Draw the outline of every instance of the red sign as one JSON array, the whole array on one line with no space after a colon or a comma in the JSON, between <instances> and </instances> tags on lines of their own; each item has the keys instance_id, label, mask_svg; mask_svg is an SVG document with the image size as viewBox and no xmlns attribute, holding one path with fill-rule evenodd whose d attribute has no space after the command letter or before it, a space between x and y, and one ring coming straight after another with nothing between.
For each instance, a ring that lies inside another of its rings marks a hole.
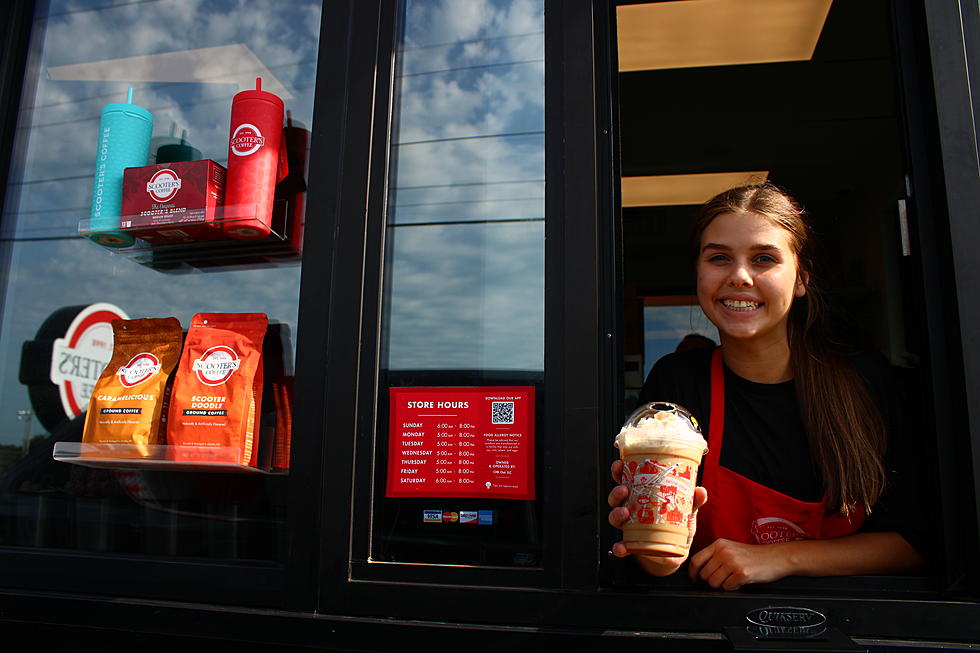
<instances>
[{"instance_id":1,"label":"red sign","mask_svg":"<svg viewBox=\"0 0 980 653\"><path fill-rule=\"evenodd\" d=\"M390 414L387 497L470 497L534 500L534 388L530 386L513 387L406 387L390 388Z\"/></svg>"}]
</instances>

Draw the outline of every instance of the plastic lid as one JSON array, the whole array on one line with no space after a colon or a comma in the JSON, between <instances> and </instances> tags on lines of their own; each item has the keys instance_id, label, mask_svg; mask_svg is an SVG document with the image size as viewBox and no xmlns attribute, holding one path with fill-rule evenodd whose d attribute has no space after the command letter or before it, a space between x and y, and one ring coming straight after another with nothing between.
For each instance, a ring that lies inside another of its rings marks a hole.
<instances>
[{"instance_id":1,"label":"plastic lid","mask_svg":"<svg viewBox=\"0 0 980 653\"><path fill-rule=\"evenodd\" d=\"M102 115L115 112L124 112L144 120L152 122L153 118L152 113L148 110L132 103L133 93L133 89L129 87L127 97L127 102L111 103L105 106L102 111Z\"/></svg>"},{"instance_id":2,"label":"plastic lid","mask_svg":"<svg viewBox=\"0 0 980 653\"><path fill-rule=\"evenodd\" d=\"M238 92L234 97L234 101L251 99L271 102L284 109L284 101L276 95L270 92L261 90L261 78L256 78L256 89L249 89Z\"/></svg>"},{"instance_id":3,"label":"plastic lid","mask_svg":"<svg viewBox=\"0 0 980 653\"><path fill-rule=\"evenodd\" d=\"M665 436L687 440L700 443L704 442L698 422L688 410L677 404L666 402L652 402L642 406L632 413L623 426L617 441L618 447L620 436L627 432L642 432L649 437L661 437Z\"/></svg>"}]
</instances>

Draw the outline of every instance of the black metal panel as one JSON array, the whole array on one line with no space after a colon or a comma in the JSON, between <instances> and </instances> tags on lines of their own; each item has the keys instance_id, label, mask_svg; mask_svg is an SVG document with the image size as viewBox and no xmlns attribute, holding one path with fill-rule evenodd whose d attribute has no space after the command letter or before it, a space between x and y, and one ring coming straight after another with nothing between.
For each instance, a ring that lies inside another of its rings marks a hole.
<instances>
[{"instance_id":1,"label":"black metal panel","mask_svg":"<svg viewBox=\"0 0 980 653\"><path fill-rule=\"evenodd\" d=\"M0 150L3 154L0 158L0 180L6 182L11 166L10 156L14 150L14 137L20 103L35 4L33 0L11 0L0 7ZM4 205L6 183L0 186L0 210Z\"/></svg>"},{"instance_id":2,"label":"black metal panel","mask_svg":"<svg viewBox=\"0 0 980 653\"><path fill-rule=\"evenodd\" d=\"M110 556L55 550L4 549L0 554L0 583L5 587L177 600L193 600L214 604L288 607L298 610L313 610L318 583L316 573L320 542L317 537L323 473L320 461L324 436L324 379L327 366L327 301L330 291L336 207L335 185L310 182L305 235L305 256L297 333L296 389L292 443L293 453L287 513L288 568L294 572L286 576L283 565L215 560L179 559L144 556ZM350 31L343 4L326 3L322 14L315 115L311 139L311 181L338 177L344 153L340 145L345 124L344 116L333 112L349 89L344 76ZM22 78L37 74L15 49L26 49L35 3L19 0L3 5L0 27L7 36L0 80L3 115L13 130ZM2 142L9 154L11 148L9 138Z\"/></svg>"},{"instance_id":3,"label":"black metal panel","mask_svg":"<svg viewBox=\"0 0 980 653\"><path fill-rule=\"evenodd\" d=\"M327 488L323 460L326 444L335 430L329 426L326 397L337 390L331 382L338 377L328 373L334 366L328 355L330 297L334 294L335 242L341 212L339 186L343 171L348 124L346 109L350 88L348 73L354 35L350 3L326 2L322 10L314 114L311 137L305 253L300 290L299 325L297 341L294 422L289 490L288 526L289 556L287 560L287 604L290 609L310 611L314 608L319 585L316 572L321 548L321 508ZM333 509L336 502L325 502Z\"/></svg>"},{"instance_id":4,"label":"black metal panel","mask_svg":"<svg viewBox=\"0 0 980 653\"><path fill-rule=\"evenodd\" d=\"M980 331L975 326L980 323L980 303L976 302L975 289L980 286L980 259L975 255L980 248L980 227L977 220L977 208L980 204L980 166L968 55L977 60L977 3L968 0L964 2L924 3L931 58L944 186L936 189L943 195L949 220L949 230L956 290L965 386L965 404L956 408L968 414L970 442L950 452L972 467L972 482L962 489L956 516L973 525L969 540L964 543L971 589L980 591L980 569L974 553L980 548L976 527L980 517L980 505L977 501L976 489L980 487ZM970 43L964 26L969 26Z\"/></svg>"},{"instance_id":5,"label":"black metal panel","mask_svg":"<svg viewBox=\"0 0 980 653\"><path fill-rule=\"evenodd\" d=\"M120 597L112 599L8 592L0 596L0 616L26 634L39 623L64 625L63 636L97 643L138 641L150 650L156 637L218 638L264 645L349 649L403 650L415 644L476 649L557 645L612 648L637 637L678 650L727 650L720 628L743 623L747 611L771 605L797 605L825 612L833 624L850 636L962 642L980 640L980 606L973 600L940 600L921 579L845 579L794 582L736 593L705 592L676 581L627 590L597 590L596 571L610 435L620 413L618 329L616 120L614 98L615 82L611 28L613 3L546 1L547 215L546 411L549 446L543 488L549 538L546 570L448 569L425 565L373 565L367 562L369 524L363 524L372 493L376 339L385 199L395 1L340 0L324 4L311 158L306 250L300 304L294 449L290 484L287 611L226 609L225 605L279 605L284 574L276 567L12 551L0 555L0 584ZM959 372L955 323L945 319L941 300L948 278L940 257L950 246L942 222L943 198L928 196L929 116L917 115L912 158L924 168L915 198L921 219L921 243L933 357L934 402L945 409L936 422L957 458L961 427L952 408ZM963 195L950 194L945 190L959 232L975 240L979 234L965 220ZM956 525L947 527L947 540L976 547ZM977 352L964 344L967 368L978 374ZM939 100L964 89L939 83ZM196 605L134 599L138 597L194 601ZM313 606L324 612L361 617L312 615ZM962 506L958 498L945 508L954 514ZM507 584L524 584L522 589L494 589ZM969 252L958 247L957 263ZM944 195L940 176L935 194ZM167 639L168 648L185 640Z\"/></svg>"},{"instance_id":6,"label":"black metal panel","mask_svg":"<svg viewBox=\"0 0 980 653\"><path fill-rule=\"evenodd\" d=\"M599 418L608 404L602 389L612 375L600 371L611 343L612 327L599 317L601 268L613 258L614 232L612 182L605 173L597 179L597 136L610 142L610 106L606 101L599 119L596 104L593 7L587 4L546 2L546 214L546 326L545 441L540 472L546 531L559 535L547 539L544 570L458 568L435 565L370 564L370 527L365 517L373 493L382 492L381 480L372 484L376 416L370 404L377 391L376 362L384 228L386 157L390 134L391 66L396 30L392 3L382 3L378 9L359 8L366 18L353 31L360 36L362 54L351 57L351 79L372 79L374 86L351 90L349 116L366 118L355 128L374 137L369 147L348 150L343 191L350 203L350 223L338 227L338 269L344 269L344 302L335 294L330 346L332 352L359 352L360 367L354 368L353 354L340 365L331 357L331 375L356 383L357 394L328 392L328 414L344 415L326 420L341 433L356 418L356 471L353 479L352 514L335 506L324 508L336 524L352 522L350 566L347 570L339 532L324 547L328 577L340 582L344 573L369 581L370 592L359 592L369 604L371 591L383 593L382 581L463 584L595 587L599 478L591 462ZM352 453L348 444L331 440L327 461L347 460ZM336 473L328 480L339 492L345 473ZM608 84L612 69L602 56L603 82ZM608 7L601 3L603 29L608 30ZM380 29L372 33L369 12L375 13ZM351 604L336 596L321 605ZM355 224L354 216L366 216L366 224ZM606 167L612 151L605 145ZM609 233L597 235L598 223ZM608 53L607 34L601 47ZM372 151L369 162L359 159ZM564 561L559 577L558 560Z\"/></svg>"},{"instance_id":7,"label":"black metal panel","mask_svg":"<svg viewBox=\"0 0 980 653\"><path fill-rule=\"evenodd\" d=\"M335 89L330 114L342 131L340 146L332 155L336 158L337 175L323 180L334 200L332 205L333 275L329 305L324 297L317 300L329 312L325 346L328 356L320 400L324 406L322 455L315 459L330 473L320 473L325 499L320 509L324 530L319 543L322 563L318 581L324 585L319 603L321 611L339 610L344 604L343 591L350 574L352 522L367 513L371 499L362 491L366 478L354 475L354 436L357 431L358 370L366 229L366 216L375 104L376 70L382 2L352 1L335 3L348 22L347 56L333 65L343 68L344 89Z\"/></svg>"},{"instance_id":8,"label":"black metal panel","mask_svg":"<svg viewBox=\"0 0 980 653\"><path fill-rule=\"evenodd\" d=\"M32 36L39 37L34 31L35 0L11 0L0 7L0 217L4 212L7 187L19 180L10 178L11 170L22 170L21 162L12 160L15 152L20 152L23 158L26 149L17 146L17 125L22 94L33 95L35 84L33 71L37 69L37 61L28 61ZM0 243L0 282L5 287L9 275L11 243ZM3 306L4 299L0 297L0 310ZM26 133L26 129L19 133Z\"/></svg>"},{"instance_id":9,"label":"black metal panel","mask_svg":"<svg viewBox=\"0 0 980 653\"><path fill-rule=\"evenodd\" d=\"M597 176L597 188L600 194L599 212L600 236L603 240L601 251L600 287L602 291L599 310L605 322L602 358L602 409L595 445L598 479L596 495L599 504L596 528L599 535L600 585L607 585L609 581L608 558L608 534L614 530L607 523L605 497L612 485L607 466L617 456L612 446L612 438L622 424L625 409L623 385L624 375L623 309L624 261L621 195L622 159L617 25L617 3L597 3L596 16L604 19L596 33L595 75L601 128L597 151L597 159L600 165Z\"/></svg>"},{"instance_id":10,"label":"black metal panel","mask_svg":"<svg viewBox=\"0 0 980 653\"><path fill-rule=\"evenodd\" d=\"M6 633L9 625L44 624L38 635L55 625L71 627L83 641L90 642L92 631L105 633L110 641L153 642L148 636L183 636L190 642L198 639L271 645L277 649L303 646L317 649L385 651L456 646L475 651L511 648L522 650L553 643L589 650L611 650L636 639L665 650L684 650L684 645L697 642L696 651L721 641L724 626L745 626L748 611L775 606L793 606L816 610L827 617L827 624L853 638L880 646L903 643L936 649L941 642L963 650L980 639L980 608L974 603L907 600L895 601L881 595L860 600L845 600L816 596L702 592L686 594L605 593L599 597L580 593L476 590L391 585L369 588L377 610L359 617L304 614L264 609L242 609L198 604L132 600L118 601L82 596L25 593L0 595L0 608ZM504 605L517 617L506 620L499 618ZM439 613L436 617L418 617L425 611Z\"/></svg>"},{"instance_id":11,"label":"black metal panel","mask_svg":"<svg viewBox=\"0 0 980 653\"><path fill-rule=\"evenodd\" d=\"M241 564L233 562L225 564L214 561L201 562L175 558L111 556L50 550L16 550L8 548L0 551L0 575L3 587L54 592L78 593L126 599L194 600L206 603L246 606L277 606L281 604L283 577L281 567L273 564Z\"/></svg>"},{"instance_id":12,"label":"black metal panel","mask_svg":"<svg viewBox=\"0 0 980 653\"><path fill-rule=\"evenodd\" d=\"M569 429L571 422L566 411L567 401L564 390L567 371L567 343L562 334L572 320L560 289L565 287L567 229L574 221L567 224L560 216L565 216L567 199L562 181L565 177L564 141L567 135L564 126L566 112L565 87L568 82L566 63L559 54L568 38L578 38L578 34L567 34L566 8L563 3L545 0L545 217L545 345L544 349L546 460L555 462L542 469L543 485L544 530L561 535L545 538L545 558L551 561L560 561L562 578L550 577L551 586L564 582L568 562L578 550L575 539L569 539L568 525L561 526L562 497L559 493L568 487L568 452L576 449L576 443L581 444L581 437ZM578 500L574 493L565 497L566 502ZM591 95L585 106L592 107ZM587 502L584 513L589 513ZM591 483L582 483L587 489ZM581 80L587 87L586 77Z\"/></svg>"},{"instance_id":13,"label":"black metal panel","mask_svg":"<svg viewBox=\"0 0 980 653\"><path fill-rule=\"evenodd\" d=\"M598 583L599 525L605 516L600 504L607 475L602 461L608 458L617 405L619 332L615 277L617 227L615 194L618 188L613 148L612 86L616 69L611 58L615 49L611 32L614 8L605 2L581 3L550 2L545 5L548 84L546 101L549 220L546 226L547 297L546 302L546 387L557 401L549 401L551 442L560 449L561 498L554 503L561 511L560 534L563 589L595 589Z\"/></svg>"},{"instance_id":14,"label":"black metal panel","mask_svg":"<svg viewBox=\"0 0 980 653\"><path fill-rule=\"evenodd\" d=\"M907 277L922 280L920 293L910 293L911 311L922 315L925 323L928 358L921 363L928 374L926 381L931 390L926 405L932 412L937 446L937 463L947 484L939 494L943 548L934 552L940 557L933 566L944 588L956 588L965 575L965 543L970 540L970 521L953 517L962 513L963 496L956 489L963 485L955 480L969 475L969 469L962 469L965 459L958 454L969 445L969 429L965 415L956 407L962 404L962 355L959 347L955 289L949 255L949 227L942 189L944 181L936 125L936 112L922 8L919 3L904 0L893 4L893 19L895 26L894 48L901 84L906 156L908 162L908 207L912 254L908 259Z\"/></svg>"}]
</instances>

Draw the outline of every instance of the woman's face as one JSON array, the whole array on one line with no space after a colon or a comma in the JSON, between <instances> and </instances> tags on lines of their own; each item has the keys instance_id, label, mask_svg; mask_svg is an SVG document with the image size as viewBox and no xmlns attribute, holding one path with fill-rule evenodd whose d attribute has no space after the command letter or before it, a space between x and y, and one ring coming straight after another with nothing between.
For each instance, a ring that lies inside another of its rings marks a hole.
<instances>
[{"instance_id":1,"label":"woman's face","mask_svg":"<svg viewBox=\"0 0 980 653\"><path fill-rule=\"evenodd\" d=\"M702 233L697 268L698 299L703 311L719 331L723 344L747 343L772 344L787 341L787 322L793 299L806 293L805 284L801 281L796 254L792 248L790 232L761 216L753 213L726 213L716 217Z\"/></svg>"}]
</instances>

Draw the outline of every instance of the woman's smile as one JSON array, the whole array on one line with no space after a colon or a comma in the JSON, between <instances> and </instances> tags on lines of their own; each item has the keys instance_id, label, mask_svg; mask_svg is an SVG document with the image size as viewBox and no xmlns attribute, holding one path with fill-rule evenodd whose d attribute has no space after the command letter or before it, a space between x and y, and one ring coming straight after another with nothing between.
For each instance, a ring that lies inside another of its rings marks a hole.
<instances>
[{"instance_id":1,"label":"woman's smile","mask_svg":"<svg viewBox=\"0 0 980 653\"><path fill-rule=\"evenodd\" d=\"M748 300L743 300L723 299L722 304L729 309L738 312L744 312L758 309L762 304L759 302Z\"/></svg>"},{"instance_id":2,"label":"woman's smile","mask_svg":"<svg viewBox=\"0 0 980 653\"><path fill-rule=\"evenodd\" d=\"M698 263L698 297L704 312L719 330L723 343L736 344L771 342L785 342L787 338L786 326L790 309L795 298L805 294L805 287L800 278L796 257L787 230L755 213L726 213L715 218L703 232Z\"/></svg>"}]
</instances>

